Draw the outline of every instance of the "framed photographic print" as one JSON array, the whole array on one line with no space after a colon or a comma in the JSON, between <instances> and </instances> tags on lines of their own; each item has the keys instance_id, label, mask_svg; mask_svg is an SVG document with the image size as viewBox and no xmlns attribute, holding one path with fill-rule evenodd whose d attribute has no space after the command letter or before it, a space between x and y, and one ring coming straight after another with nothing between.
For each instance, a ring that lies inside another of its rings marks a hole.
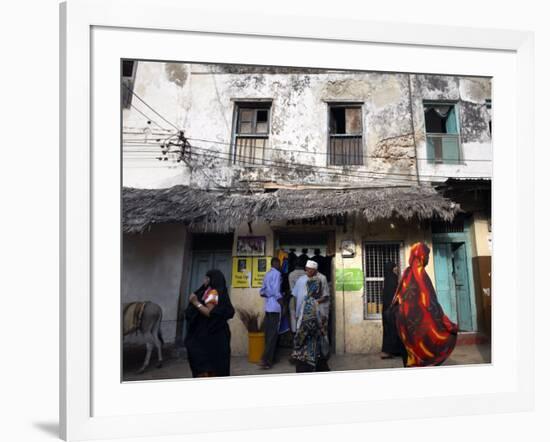
<instances>
[{"instance_id":1,"label":"framed photographic print","mask_svg":"<svg viewBox=\"0 0 550 442\"><path fill-rule=\"evenodd\" d=\"M237 239L237 256L265 256L266 238L261 236L239 236Z\"/></svg>"},{"instance_id":2,"label":"framed photographic print","mask_svg":"<svg viewBox=\"0 0 550 442\"><path fill-rule=\"evenodd\" d=\"M303 426L304 419L325 424L531 409L533 400L532 287L533 207L532 34L521 32L289 16L241 14L231 10L197 11L168 0L140 2L140 14L128 14L126 1L71 0L62 4L61 257L61 432L66 440L271 428L274 421L290 426ZM216 396L217 417L214 423L207 415ZM288 393L308 390L307 408L301 395ZM282 245L273 259L265 253Z\"/></svg>"}]
</instances>

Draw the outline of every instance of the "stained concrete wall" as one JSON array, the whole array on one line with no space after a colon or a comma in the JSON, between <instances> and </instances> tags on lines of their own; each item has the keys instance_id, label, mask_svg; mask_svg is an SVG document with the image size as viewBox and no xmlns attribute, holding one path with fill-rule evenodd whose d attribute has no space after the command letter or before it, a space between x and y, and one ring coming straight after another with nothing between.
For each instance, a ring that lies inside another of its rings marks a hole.
<instances>
[{"instance_id":1,"label":"stained concrete wall","mask_svg":"<svg viewBox=\"0 0 550 442\"><path fill-rule=\"evenodd\" d=\"M241 180L286 183L364 183L383 178L399 185L415 179L416 173L415 149L421 159L426 157L423 109L423 100L458 100L464 156L478 159L490 157L489 115L484 101L491 96L491 80L474 78L365 72L226 66L148 62L139 62L136 71L135 92L167 120L183 130L195 148L191 162L202 167L202 172L195 169L192 175L192 183L206 188L214 184L239 185ZM156 161L154 152L136 152L145 149L151 150L157 141L166 139L175 129L134 97L133 104L153 120L150 124L136 109L130 108L123 111L124 140L124 185L134 187L168 187L175 184L190 182L190 169L182 163ZM249 100L272 100L269 140L266 153L266 167L244 167L230 166L230 160L235 102ZM364 166L327 167L328 125L328 107L330 102L362 102L362 113ZM429 175L490 174L488 163L474 162L454 166L419 163L419 173ZM146 139L150 145L144 148L131 141ZM364 175L366 171L383 173L379 175Z\"/></svg>"},{"instance_id":2,"label":"stained concrete wall","mask_svg":"<svg viewBox=\"0 0 550 442\"><path fill-rule=\"evenodd\" d=\"M482 212L473 212L473 219L472 228L473 234L472 251L473 257L480 256L491 256L492 252L492 235L489 229L489 223L490 221L486 213Z\"/></svg>"},{"instance_id":3,"label":"stained concrete wall","mask_svg":"<svg viewBox=\"0 0 550 442\"><path fill-rule=\"evenodd\" d=\"M122 272L122 303L137 301L152 301L160 305L163 311L162 331L165 342L174 342L176 334L178 305L184 263L187 258L184 254L184 248L187 237L186 227L179 225L153 226L150 231L136 235L123 235ZM126 339L131 341L132 337Z\"/></svg>"}]
</instances>

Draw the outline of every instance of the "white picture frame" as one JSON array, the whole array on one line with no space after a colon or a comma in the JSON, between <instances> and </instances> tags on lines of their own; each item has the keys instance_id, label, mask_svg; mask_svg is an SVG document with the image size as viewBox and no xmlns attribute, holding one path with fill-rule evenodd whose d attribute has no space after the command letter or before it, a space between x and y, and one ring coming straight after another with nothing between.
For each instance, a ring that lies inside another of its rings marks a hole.
<instances>
[{"instance_id":1,"label":"white picture frame","mask_svg":"<svg viewBox=\"0 0 550 442\"><path fill-rule=\"evenodd\" d=\"M305 420L326 424L360 422L375 420L530 410L533 406L534 194L533 175L533 35L529 32L453 28L444 26L319 19L310 17L242 14L228 10L206 12L187 8L175 0L129 2L122 0L70 0L61 5L61 193L60 408L61 437L68 440L165 435L209 431L271 428L274 423L300 427ZM119 216L119 198L101 200L111 183L121 183L117 161L100 163L105 182L97 180L97 162L110 152L93 148L100 143L114 142L110 130L96 131L103 123L96 117L112 98L118 102L118 66L102 69L118 57L122 46L125 57L251 63L352 68L365 69L365 60L347 59L347 65L336 54L349 48L369 54L373 70L470 74L494 73L494 144L500 148L495 150L493 214L493 362L487 366L451 367L285 376L251 377L236 379L186 380L121 384L118 375L120 368L116 344L105 350L110 331L120 329L119 309L107 309L109 285L116 288L118 266L104 278L100 262L105 241L116 245L120 240L108 223ZM228 38L271 45L278 50L247 57L222 50ZM225 389L227 401L220 401L215 422L203 412L197 385L204 391ZM302 387L309 390L322 380L325 387L323 396L312 394L306 403L276 396L277 389ZM179 38L201 44L201 53L172 52ZM196 400L193 411L172 400L183 387ZM266 397L235 396L243 388L253 392L263 388ZM328 54L337 46L334 58L319 64L321 47ZM135 397L151 397L151 405L146 409L136 404ZM377 389L390 375L395 389ZM402 55L397 61L387 56L392 50ZM442 55L429 62L431 52ZM411 386L405 391L397 389L399 384ZM369 394L358 396L367 385ZM99 319L106 330L97 329ZM521 300L518 288L521 273ZM249 418L243 422L243 409Z\"/></svg>"}]
</instances>

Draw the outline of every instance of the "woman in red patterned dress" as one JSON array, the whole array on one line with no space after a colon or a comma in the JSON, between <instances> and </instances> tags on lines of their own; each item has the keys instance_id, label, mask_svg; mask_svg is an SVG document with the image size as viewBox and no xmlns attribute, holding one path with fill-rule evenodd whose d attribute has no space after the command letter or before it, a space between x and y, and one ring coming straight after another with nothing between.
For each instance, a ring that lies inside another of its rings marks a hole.
<instances>
[{"instance_id":1,"label":"woman in red patterned dress","mask_svg":"<svg viewBox=\"0 0 550 442\"><path fill-rule=\"evenodd\" d=\"M409 266L404 272L392 303L394 307L397 332L405 347L404 363L405 367L414 367L440 365L449 357L455 346L457 337L457 326L444 313L438 301L434 288L425 268L428 263L430 250L425 243L416 243L411 248L409 260Z\"/></svg>"}]
</instances>

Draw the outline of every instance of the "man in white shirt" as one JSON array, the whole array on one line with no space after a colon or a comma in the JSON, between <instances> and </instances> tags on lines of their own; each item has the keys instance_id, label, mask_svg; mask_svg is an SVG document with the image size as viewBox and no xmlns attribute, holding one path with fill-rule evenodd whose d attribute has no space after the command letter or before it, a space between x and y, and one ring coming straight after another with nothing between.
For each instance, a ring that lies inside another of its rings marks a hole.
<instances>
[{"instance_id":1,"label":"man in white shirt","mask_svg":"<svg viewBox=\"0 0 550 442\"><path fill-rule=\"evenodd\" d=\"M294 334L296 331L297 316L307 289L306 286L307 278L303 279L300 277L306 276L305 267L308 259L302 255L297 259L295 271L294 269L289 275L289 284L292 296L290 303L290 314L291 330Z\"/></svg>"}]
</instances>

